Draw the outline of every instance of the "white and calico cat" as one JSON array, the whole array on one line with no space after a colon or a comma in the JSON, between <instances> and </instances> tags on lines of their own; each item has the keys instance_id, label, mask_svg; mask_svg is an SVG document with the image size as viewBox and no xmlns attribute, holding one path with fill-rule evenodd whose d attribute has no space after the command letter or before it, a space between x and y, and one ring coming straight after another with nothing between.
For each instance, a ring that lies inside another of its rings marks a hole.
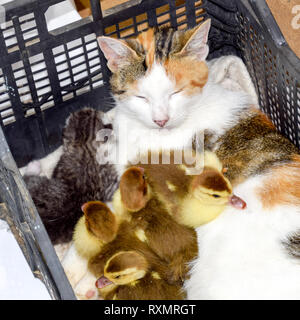
<instances>
[{"instance_id":1,"label":"white and calico cat","mask_svg":"<svg viewBox=\"0 0 300 320\"><path fill-rule=\"evenodd\" d=\"M113 93L116 103L113 126L119 142L116 163L125 164L135 158L140 151L160 149L160 148L179 149L188 146L196 132L213 131L216 137L220 136L228 129L234 125L240 116L242 111L246 110L253 101L253 97L242 90L229 92L225 87L217 84L215 73L210 73L205 60L208 54L207 39L210 26L210 19L196 29L185 32L162 28L155 31L151 29L126 43L122 41L105 37L99 37L99 43L108 61L108 65L113 73L111 81ZM253 86L249 80L250 87L247 91L253 93ZM119 168L119 175L123 172L122 164Z\"/></svg>"}]
</instances>

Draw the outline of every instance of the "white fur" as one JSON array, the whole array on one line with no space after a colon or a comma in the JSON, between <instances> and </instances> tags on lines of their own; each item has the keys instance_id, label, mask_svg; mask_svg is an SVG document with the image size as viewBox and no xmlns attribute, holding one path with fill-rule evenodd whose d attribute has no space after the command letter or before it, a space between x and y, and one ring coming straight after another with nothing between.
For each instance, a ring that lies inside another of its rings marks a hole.
<instances>
[{"instance_id":1,"label":"white fur","mask_svg":"<svg viewBox=\"0 0 300 320\"><path fill-rule=\"evenodd\" d=\"M258 105L258 97L256 93L254 85L252 82L246 67L242 60L236 56L228 55L230 56L225 56L211 60L208 63L211 79L214 82L221 85L225 88L232 91L243 91L249 94L252 98L252 102L254 105Z\"/></svg>"},{"instance_id":2,"label":"white fur","mask_svg":"<svg viewBox=\"0 0 300 320\"><path fill-rule=\"evenodd\" d=\"M67 277L72 287L73 287L74 289L81 279L85 276L88 271L88 263L87 259L84 258L79 255L73 242L67 253L61 262Z\"/></svg>"},{"instance_id":3,"label":"white fur","mask_svg":"<svg viewBox=\"0 0 300 320\"><path fill-rule=\"evenodd\" d=\"M68 252L71 246L72 242L70 240L70 242L54 245L54 247L56 254L57 255L59 260L62 261Z\"/></svg>"},{"instance_id":4,"label":"white fur","mask_svg":"<svg viewBox=\"0 0 300 320\"><path fill-rule=\"evenodd\" d=\"M35 160L31 162L26 166L19 169L22 176L23 175L27 173L27 174L31 174L45 176L49 178L51 178L53 171L61 156L63 152L63 147L61 146L51 153L45 157L39 160ZM37 167L37 166L36 162L39 162L40 169L39 171L35 170L34 169L34 173L30 168L34 166ZM27 171L29 168L29 172Z\"/></svg>"},{"instance_id":5,"label":"white fur","mask_svg":"<svg viewBox=\"0 0 300 320\"><path fill-rule=\"evenodd\" d=\"M67 254L63 258L61 262L67 277L72 287L77 298L81 300L91 300L98 299L98 292L95 286L95 283L97 279L88 269L88 260L79 255L73 242L68 250ZM88 292L93 292L94 294L90 299L87 295Z\"/></svg>"},{"instance_id":6,"label":"white fur","mask_svg":"<svg viewBox=\"0 0 300 320\"><path fill-rule=\"evenodd\" d=\"M264 210L255 192L265 177L256 177L250 179L236 188L235 193L247 202L247 209L241 211L230 207L215 220L197 229L199 252L199 257L192 262L191 277L184 285L188 295L188 299L300 299L300 262L288 255L283 245L288 236L300 229L300 208L293 206L279 206L272 210Z\"/></svg>"},{"instance_id":7,"label":"white fur","mask_svg":"<svg viewBox=\"0 0 300 320\"><path fill-rule=\"evenodd\" d=\"M35 160L31 162L27 165L25 172L26 175L40 175L42 168L41 170L41 165L39 161L37 160Z\"/></svg>"}]
</instances>

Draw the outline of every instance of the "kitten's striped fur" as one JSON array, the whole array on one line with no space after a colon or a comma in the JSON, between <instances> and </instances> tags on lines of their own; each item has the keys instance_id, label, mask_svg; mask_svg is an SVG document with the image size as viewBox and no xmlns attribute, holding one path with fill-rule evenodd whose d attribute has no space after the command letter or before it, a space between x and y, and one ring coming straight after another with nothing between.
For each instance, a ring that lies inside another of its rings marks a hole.
<instances>
[{"instance_id":1,"label":"kitten's striped fur","mask_svg":"<svg viewBox=\"0 0 300 320\"><path fill-rule=\"evenodd\" d=\"M81 207L85 202L95 200L110 201L114 192L118 185L118 178L114 166L109 164L103 165L99 165L96 158L96 135L99 130L109 127L102 122L103 113L89 108L85 108L71 114L63 131L63 153L53 172L51 179L39 176L24 176L25 181L50 238L53 244L64 243L72 240L73 231L76 223L82 215Z\"/></svg>"}]
</instances>

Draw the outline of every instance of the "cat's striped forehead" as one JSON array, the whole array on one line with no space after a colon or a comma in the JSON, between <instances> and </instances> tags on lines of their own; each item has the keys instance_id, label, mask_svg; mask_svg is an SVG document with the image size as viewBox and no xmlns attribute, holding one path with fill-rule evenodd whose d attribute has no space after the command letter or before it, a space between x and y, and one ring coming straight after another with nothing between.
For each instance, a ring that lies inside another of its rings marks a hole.
<instances>
[{"instance_id":1,"label":"cat's striped forehead","mask_svg":"<svg viewBox=\"0 0 300 320\"><path fill-rule=\"evenodd\" d=\"M205 62L196 60L190 56L180 56L176 55L183 49L194 30L182 31L175 31L174 29L165 27L166 28L158 28L150 29L140 34L136 39L143 51L145 57L144 64L146 73L150 71L154 63L159 63L164 67L166 74L176 82L176 89L180 90L184 87L186 93L191 94L204 86L207 80L208 74L208 69Z\"/></svg>"},{"instance_id":2,"label":"cat's striped forehead","mask_svg":"<svg viewBox=\"0 0 300 320\"><path fill-rule=\"evenodd\" d=\"M137 42L139 42L144 51L145 57L146 66L150 68L154 61L158 62L162 62L166 61L169 57L178 52L183 48L184 44L183 40L184 38L183 33L179 31L175 31L174 29L167 27L161 28L152 28L142 33L140 33L136 39Z\"/></svg>"},{"instance_id":3,"label":"cat's striped forehead","mask_svg":"<svg viewBox=\"0 0 300 320\"><path fill-rule=\"evenodd\" d=\"M139 80L150 75L155 65L159 65L164 69L164 73L174 84L174 90L180 90L187 94L192 94L202 89L207 81L208 75L208 69L204 60L206 56L205 51L207 34L201 35L201 26L193 29L185 30L176 30L169 27L151 28L141 33L134 39L125 40L126 45L133 51L126 63L122 63L114 74L111 80L112 88L115 94L120 94L126 96L136 92ZM200 56L202 51L202 57L197 57L199 48Z\"/></svg>"}]
</instances>

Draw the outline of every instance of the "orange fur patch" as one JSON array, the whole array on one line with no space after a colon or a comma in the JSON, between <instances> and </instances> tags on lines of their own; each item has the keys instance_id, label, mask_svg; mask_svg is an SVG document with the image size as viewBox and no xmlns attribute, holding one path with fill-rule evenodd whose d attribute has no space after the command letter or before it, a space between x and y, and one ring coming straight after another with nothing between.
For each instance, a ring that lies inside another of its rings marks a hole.
<instances>
[{"instance_id":1,"label":"orange fur patch","mask_svg":"<svg viewBox=\"0 0 300 320\"><path fill-rule=\"evenodd\" d=\"M292 161L279 167L272 169L270 177L266 179L262 187L258 190L258 194L263 204L263 208L269 209L274 207L278 205L300 205L300 155L294 155Z\"/></svg>"},{"instance_id":2,"label":"orange fur patch","mask_svg":"<svg viewBox=\"0 0 300 320\"><path fill-rule=\"evenodd\" d=\"M154 62L155 52L155 39L154 30L151 28L146 31L138 35L138 36L136 39L143 47L147 53L145 60L148 68L150 70Z\"/></svg>"},{"instance_id":3,"label":"orange fur patch","mask_svg":"<svg viewBox=\"0 0 300 320\"><path fill-rule=\"evenodd\" d=\"M206 83L208 78L208 67L204 61L197 61L190 57L178 57L174 58L171 58L166 61L164 66L168 75L175 80L176 84L176 89L184 91L187 95L191 95L202 89Z\"/></svg>"},{"instance_id":4,"label":"orange fur patch","mask_svg":"<svg viewBox=\"0 0 300 320\"><path fill-rule=\"evenodd\" d=\"M267 127L271 128L275 130L276 128L275 126L267 116L261 111L254 107L252 108L251 109L251 110L258 114L260 117L260 119L259 119L261 123L265 125Z\"/></svg>"}]
</instances>

